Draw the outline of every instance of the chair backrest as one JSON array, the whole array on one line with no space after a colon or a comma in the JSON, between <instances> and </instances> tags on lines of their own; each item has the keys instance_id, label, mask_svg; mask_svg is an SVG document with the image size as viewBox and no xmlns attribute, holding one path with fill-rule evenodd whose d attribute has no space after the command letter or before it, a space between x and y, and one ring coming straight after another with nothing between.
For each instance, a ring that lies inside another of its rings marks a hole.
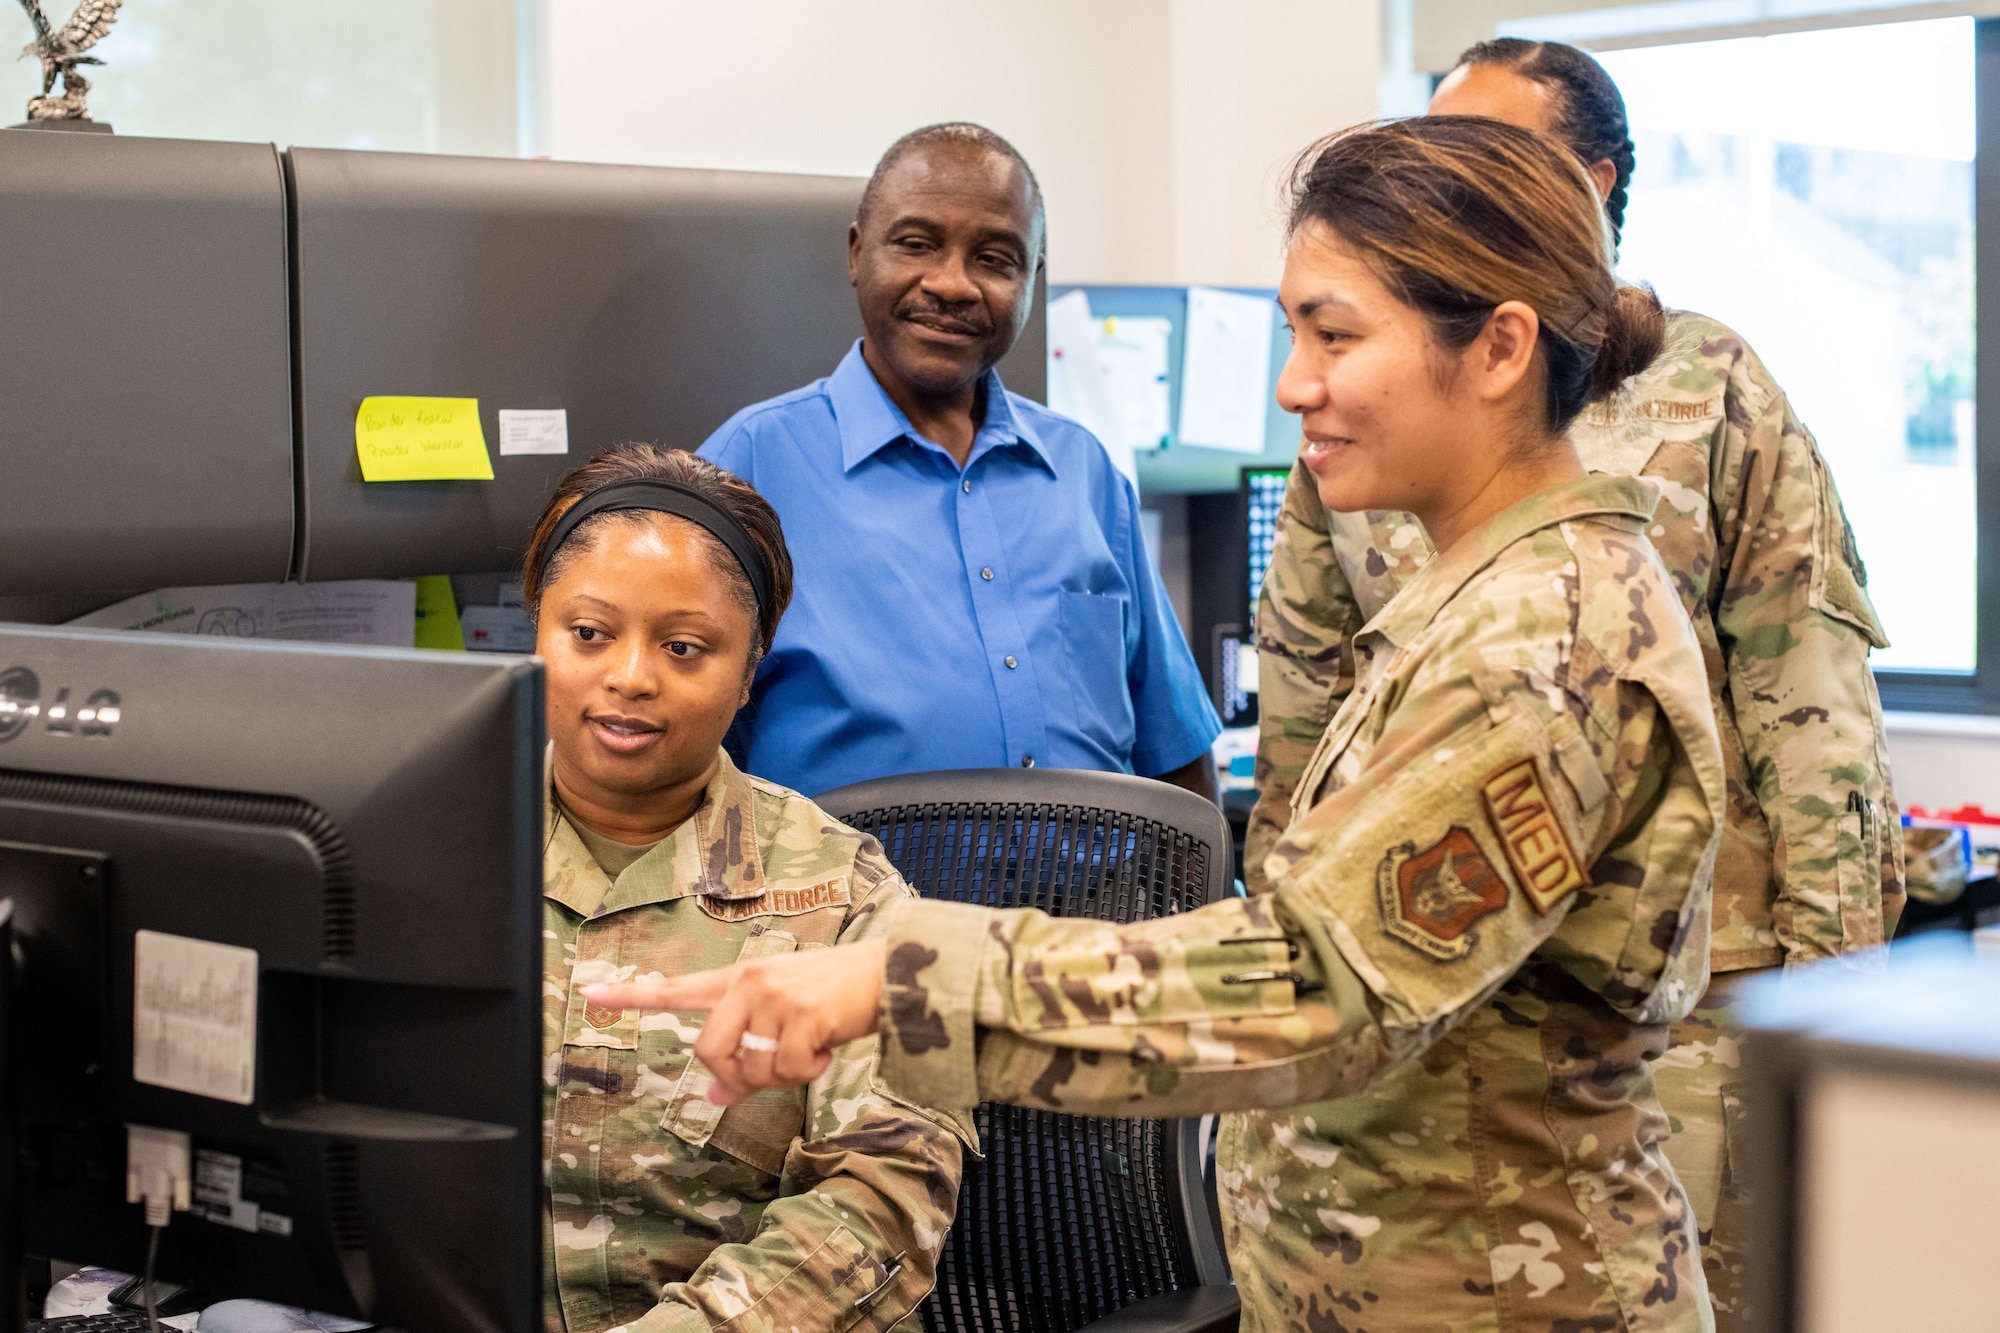
<instances>
[{"instance_id":1,"label":"chair backrest","mask_svg":"<svg viewBox=\"0 0 2000 1333\"><path fill-rule=\"evenodd\" d=\"M923 1319L931 1333L983 1333L1026 1328L1066 1333L1140 1299L1189 1287L1227 1284L1228 1270L1202 1183L1203 1147L1194 1121L1082 1117L987 1103L975 1111L986 1160L968 1161L956 1218ZM905 878L924 896L1000 908L1033 907L1058 916L1129 922L1174 914L1220 898L1230 881L1230 833L1219 809L1187 791L1148 779L1081 771L994 769L920 773L849 785L815 798L826 813L876 837Z\"/></svg>"}]
</instances>

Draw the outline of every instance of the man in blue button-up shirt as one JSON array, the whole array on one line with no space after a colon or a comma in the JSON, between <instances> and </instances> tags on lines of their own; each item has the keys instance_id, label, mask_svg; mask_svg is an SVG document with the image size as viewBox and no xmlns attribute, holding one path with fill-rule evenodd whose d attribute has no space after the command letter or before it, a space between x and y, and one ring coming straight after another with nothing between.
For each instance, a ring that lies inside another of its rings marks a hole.
<instances>
[{"instance_id":1,"label":"man in blue button-up shirt","mask_svg":"<svg viewBox=\"0 0 2000 1333\"><path fill-rule=\"evenodd\" d=\"M1100 769L1160 777L1215 799L1209 747L1221 727L1144 549L1135 490L1085 428L1005 389L993 368L1025 327L1043 246L1041 193L1027 164L1006 141L975 125L941 125L906 135L878 163L849 234L849 272L858 293L864 334L830 377L737 413L699 451L754 484L781 516L796 568L796 594L729 742L744 770L811 794L865 778L936 769L1006 766Z\"/></svg>"}]
</instances>

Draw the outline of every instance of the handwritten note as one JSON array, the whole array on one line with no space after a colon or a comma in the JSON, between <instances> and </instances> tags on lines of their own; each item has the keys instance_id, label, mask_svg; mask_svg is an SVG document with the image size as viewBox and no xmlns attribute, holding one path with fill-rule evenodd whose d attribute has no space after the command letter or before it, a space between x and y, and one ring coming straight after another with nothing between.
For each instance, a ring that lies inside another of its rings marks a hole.
<instances>
[{"instance_id":1,"label":"handwritten note","mask_svg":"<svg viewBox=\"0 0 2000 1333\"><path fill-rule=\"evenodd\" d=\"M494 475L480 422L477 399L392 396L364 398L356 416L355 432L358 457L365 482L471 479L492 480Z\"/></svg>"},{"instance_id":2,"label":"handwritten note","mask_svg":"<svg viewBox=\"0 0 2000 1333\"><path fill-rule=\"evenodd\" d=\"M499 427L499 451L502 457L517 455L562 455L568 452L566 409L500 409L498 413Z\"/></svg>"}]
</instances>

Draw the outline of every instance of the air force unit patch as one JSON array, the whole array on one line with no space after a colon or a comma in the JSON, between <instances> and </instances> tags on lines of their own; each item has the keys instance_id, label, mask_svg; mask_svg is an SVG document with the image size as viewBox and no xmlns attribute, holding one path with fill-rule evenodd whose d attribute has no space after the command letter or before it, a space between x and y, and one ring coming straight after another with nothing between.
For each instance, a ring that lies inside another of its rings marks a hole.
<instances>
[{"instance_id":1,"label":"air force unit patch","mask_svg":"<svg viewBox=\"0 0 2000 1333\"><path fill-rule=\"evenodd\" d=\"M1524 759L1496 771L1486 779L1481 789L1489 815L1510 863L1532 905L1545 916L1567 896L1590 881L1545 791L1533 759Z\"/></svg>"},{"instance_id":2,"label":"air force unit patch","mask_svg":"<svg viewBox=\"0 0 2000 1333\"><path fill-rule=\"evenodd\" d=\"M1377 868L1377 895L1386 931L1398 940L1440 961L1455 961L1468 955L1479 938L1470 928L1482 917L1507 905L1509 887L1488 861L1469 830L1455 825L1439 841L1420 851L1412 841L1393 847Z\"/></svg>"}]
</instances>

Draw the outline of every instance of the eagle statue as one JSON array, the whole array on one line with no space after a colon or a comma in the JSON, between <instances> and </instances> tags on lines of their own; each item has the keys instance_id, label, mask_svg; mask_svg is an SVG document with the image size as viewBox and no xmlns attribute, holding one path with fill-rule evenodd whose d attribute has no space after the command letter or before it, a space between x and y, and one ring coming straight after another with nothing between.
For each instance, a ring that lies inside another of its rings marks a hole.
<instances>
[{"instance_id":1,"label":"eagle statue","mask_svg":"<svg viewBox=\"0 0 2000 1333\"><path fill-rule=\"evenodd\" d=\"M81 0L62 28L54 29L42 9L41 0L20 0L34 27L35 40L22 50L21 57L35 56L41 64L43 77L42 94L29 100L26 113L31 121L68 120L90 120L87 99L90 84L79 71L81 65L100 65L104 62L86 53L111 30L124 0ZM63 82L62 95L54 95L53 90L58 78Z\"/></svg>"}]
</instances>

